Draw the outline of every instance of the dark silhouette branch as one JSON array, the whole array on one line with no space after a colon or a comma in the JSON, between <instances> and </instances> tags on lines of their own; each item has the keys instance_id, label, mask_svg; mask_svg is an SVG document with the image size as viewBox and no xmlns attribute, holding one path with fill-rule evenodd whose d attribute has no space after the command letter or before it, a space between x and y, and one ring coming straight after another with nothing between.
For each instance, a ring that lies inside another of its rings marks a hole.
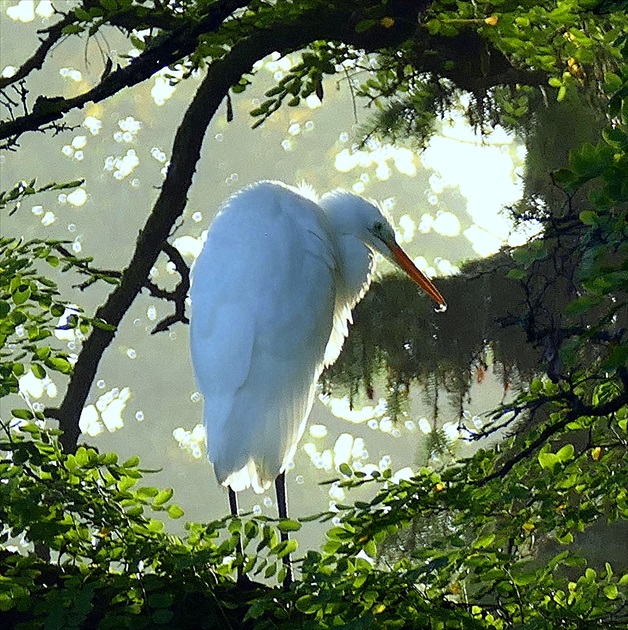
<instances>
[{"instance_id":1,"label":"dark silhouette branch","mask_svg":"<svg viewBox=\"0 0 628 630\"><path fill-rule=\"evenodd\" d=\"M164 243L163 250L170 259L181 279L173 291L167 291L159 287L154 283L147 280L146 286L154 297L167 300L173 302L175 307L175 312L161 320L152 330L150 334L154 334L168 330L172 325L178 322L188 324L189 320L185 313L185 303L190 287L190 270L178 249L169 243Z\"/></svg>"},{"instance_id":2,"label":"dark silhouette branch","mask_svg":"<svg viewBox=\"0 0 628 630\"><path fill-rule=\"evenodd\" d=\"M511 471L517 463L527 458L544 445L549 439L578 418L583 416L600 417L609 416L628 404L628 372L622 370L620 377L623 387L623 391L613 399L600 405L585 405L578 396L572 393L564 395L565 404L569 407L569 411L558 421L547 425L536 438L525 447L511 457L494 472L477 481L476 485L481 487L493 480L502 478Z\"/></svg>"},{"instance_id":3,"label":"dark silhouette branch","mask_svg":"<svg viewBox=\"0 0 628 630\"><path fill-rule=\"evenodd\" d=\"M236 9L246 6L247 0L226 0L211 7L207 16L198 22L180 27L167 34L158 45L150 46L127 66L117 69L106 76L93 88L75 97L70 98L41 96L36 99L32 112L3 123L0 127L0 140L11 138L15 140L23 133L36 130L47 124L60 119L71 110L81 108L90 102L98 103L126 88L137 84L149 78L157 71L176 62L190 54L196 49L199 35L217 30L221 25ZM65 27L67 16L61 22ZM44 63L42 59L33 63Z\"/></svg>"},{"instance_id":4,"label":"dark silhouette branch","mask_svg":"<svg viewBox=\"0 0 628 630\"><path fill-rule=\"evenodd\" d=\"M69 13L62 19L44 31L38 31L41 33L46 32L47 36L41 42L34 54L21 65L11 77L0 77L0 91L9 86L26 78L33 70L37 70L42 68L49 51L57 43L64 37L63 29L74 22L76 18L73 13Z\"/></svg>"}]
</instances>

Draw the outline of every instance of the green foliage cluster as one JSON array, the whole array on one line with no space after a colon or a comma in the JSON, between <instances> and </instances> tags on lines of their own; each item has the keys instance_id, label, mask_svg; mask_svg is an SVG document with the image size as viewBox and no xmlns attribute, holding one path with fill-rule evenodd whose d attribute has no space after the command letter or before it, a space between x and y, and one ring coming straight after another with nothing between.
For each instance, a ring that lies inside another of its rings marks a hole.
<instances>
[{"instance_id":1,"label":"green foliage cluster","mask_svg":"<svg viewBox=\"0 0 628 630\"><path fill-rule=\"evenodd\" d=\"M82 447L72 454L61 452L56 432L44 429L42 410L13 409L11 420L2 424L0 444L0 626L20 629L197 627L491 629L522 628L625 628L628 621L628 574L610 560L595 567L578 546L583 534L628 522L628 358L625 319L628 306L628 76L625 69L626 14L611 3L576 0L533 2L440 0L431 4L418 27L427 36L382 53L369 67L350 45L314 43L254 114L263 121L284 103L295 106L312 92L323 98L322 79L347 61L374 72L357 91L388 115L386 130L423 134L437 113L452 105L460 89L482 94L481 77L515 69L539 71L561 99L570 88L597 81L610 104L610 122L599 144L587 144L572 153L569 166L554 176L568 196L588 190L587 206L578 208L577 225L568 235L578 253L574 286L552 375L536 377L515 401L498 410L483 434L510 425L517 435L441 471L423 467L413 479L393 482L391 471L369 475L342 465L337 483L344 488L371 486L375 497L312 518L337 519L322 550L298 553L295 541L281 541L281 533L300 529L300 521L240 517L203 524L188 523L185 537L169 535L158 515L180 518L183 510L171 503L172 490L139 485L143 475L136 457L120 464L116 455ZM43 379L48 370L70 373L70 357L53 344L55 325L67 308L46 268L71 269L115 284L116 276L91 268L91 260L72 257L61 242L0 240L0 397L13 394L26 370ZM152 29L150 37L132 40L147 55L167 41L176 55L184 36L194 36L196 48L184 55L189 69L226 57L241 35L280 23L293 24L330 4L316 0L299 3L251 2L218 30L212 21L225 2L100 0L71 10L63 34L93 34L110 23L128 31ZM496 90L491 105L496 120L513 123L529 114L529 93L516 74L501 98ZM510 279L532 289L539 263L551 258L547 239L540 239L514 253ZM397 27L387 11L395 3L356 3L355 33ZM59 187L55 183L38 189L32 181L0 195L1 205L18 204L22 197ZM90 326L109 326L78 311L64 324L85 334ZM299 579L283 589L284 558L293 553ZM509 63L488 67L487 43ZM243 77L233 91L245 90L249 80ZM234 582L238 567L249 580Z\"/></svg>"},{"instance_id":2,"label":"green foliage cluster","mask_svg":"<svg viewBox=\"0 0 628 630\"><path fill-rule=\"evenodd\" d=\"M55 283L44 275L37 274L32 265L33 258L43 260L53 268L59 265L59 257L53 254L52 246L42 241L23 242L13 239L1 239L0 244L0 331L0 354L2 361L0 376L0 396L18 392L18 378L26 372L24 360L38 378L45 378L47 368L68 374L72 369L67 354L40 343L53 336L51 321L65 314L66 306L59 298ZM75 314L66 327L78 327L78 314ZM32 417L29 412L22 410L20 417Z\"/></svg>"},{"instance_id":3,"label":"green foliage cluster","mask_svg":"<svg viewBox=\"0 0 628 630\"><path fill-rule=\"evenodd\" d=\"M436 117L443 114L467 92L473 95L466 112L473 125L500 124L517 127L532 113L528 103L531 89L551 87L560 101L569 90L586 84L594 87L604 74L618 65L628 30L626 14L613 6L604 10L591 0L565 0L541 3L535 2L437 0L431 3L404 43L378 49L377 56L369 59L355 46L333 41L315 41L303 52L301 60L266 95L266 99L251 112L256 128L284 104L294 107L313 92L323 100L323 79L344 68L357 96L365 99L379 111L364 129L364 134L379 133L395 139L411 137L421 145L433 134ZM310 0L298 3L242 2L238 18L219 23L223 4L198 0L168 4L152 1L104 0L70 10L63 32L67 35L86 34L91 37L108 25L127 31L135 47L147 56L161 48L181 51L174 61L187 69L185 76L213 61L224 59L236 44L254 32L273 28L280 24L285 29L327 11L331 5L323 0ZM390 30L409 27L397 13L400 9L381 2L345 3L347 11L355 7L355 33L360 34L379 29ZM252 83L244 76L233 87L233 93L241 93ZM195 47L181 45L187 38L195 38ZM520 69L522 73L509 75L509 69ZM486 81L492 76L500 76L499 82ZM173 83L182 80L173 74L170 78Z\"/></svg>"},{"instance_id":4,"label":"green foliage cluster","mask_svg":"<svg viewBox=\"0 0 628 630\"><path fill-rule=\"evenodd\" d=\"M116 278L90 268L91 258L79 258L66 249L66 242L54 240L1 238L0 245L0 398L18 392L18 379L29 370L39 379L46 379L47 369L69 375L73 368L70 355L55 344L54 330L76 330L79 336L87 335L91 326L108 327L105 321L88 317L77 307L61 299L57 284L49 275L52 268L66 273L71 269L89 276L88 284L99 279L115 284ZM81 181L58 184L53 182L36 189L36 181L19 183L11 189L0 193L0 211L16 212L26 197L50 191L73 189L80 185ZM36 417L43 418L42 413L31 408L12 411L14 416L26 420Z\"/></svg>"},{"instance_id":5,"label":"green foliage cluster","mask_svg":"<svg viewBox=\"0 0 628 630\"><path fill-rule=\"evenodd\" d=\"M92 448L79 447L74 455L61 452L56 431L42 430L38 423L15 422L11 427L3 426L0 441L0 520L2 524L0 560L0 619L7 628L126 628L177 627L237 627L247 611L230 577L233 567L243 565L249 575L283 578L283 557L296 549L296 541L280 541L280 531L297 531L301 524L285 519L275 526L264 519L225 519L204 525L188 523L185 539L165 533L164 521L156 517L162 512L175 519L184 515L180 507L170 502L174 490L138 485L143 476L136 456L121 464L114 453L100 454ZM247 557L235 556L239 539L255 550Z\"/></svg>"},{"instance_id":6,"label":"green foliage cluster","mask_svg":"<svg viewBox=\"0 0 628 630\"><path fill-rule=\"evenodd\" d=\"M470 123L479 128L498 124L515 130L527 125L534 113L529 101L549 86L551 97L562 101L569 91L586 86L595 92L611 70L623 67L623 50L628 36L628 15L617 6L601 12L594 2L576 0L564 2L511 2L507 0L474 2L445 0L431 4L420 26L428 36L420 43L410 39L402 47L379 54L374 75L362 83L356 93L374 104L378 110L369 125L363 127L364 133L385 135L393 140L409 139L422 146L434 132L434 122L466 93L472 97L464 108ZM495 75L501 75L502 82L498 85L488 80Z\"/></svg>"},{"instance_id":7,"label":"green foliage cluster","mask_svg":"<svg viewBox=\"0 0 628 630\"><path fill-rule=\"evenodd\" d=\"M188 524L185 538L166 534L163 523L146 510L182 516L180 508L169 503L173 491L137 486L142 474L135 459L119 464L116 456L81 447L74 455L61 452L55 434L17 417L0 442L0 519L3 524L2 577L0 581L0 611L12 628L256 627L447 628L624 628L628 619L628 573L608 561L594 567L578 550L579 537L597 527L628 522L628 370L624 332L615 328L617 308L626 308L626 193L623 178L627 147L620 137L627 130L623 100L623 119L600 144L575 151L560 179L567 188L591 183L590 208L581 214L583 255L579 275L583 294L569 307L575 312L602 308L598 329L575 334L562 359L566 367L562 379L536 378L514 402L495 412L495 425L530 415L534 420L514 437L442 471L422 467L414 478L393 483L391 471L369 475L342 465L338 482L344 489L367 485L379 487L373 499L339 507L340 520L328 530L325 547L295 557L301 575L289 588L231 580L236 566L252 579L283 580L283 556L297 551L295 542L280 541L280 532L298 530L300 522L230 517L208 524ZM591 340L601 347L592 361L584 348ZM524 273L532 268L537 255L520 261ZM18 542L36 546L41 555L24 549ZM329 519L338 514L326 513L314 518ZM237 552L240 539L245 553Z\"/></svg>"}]
</instances>

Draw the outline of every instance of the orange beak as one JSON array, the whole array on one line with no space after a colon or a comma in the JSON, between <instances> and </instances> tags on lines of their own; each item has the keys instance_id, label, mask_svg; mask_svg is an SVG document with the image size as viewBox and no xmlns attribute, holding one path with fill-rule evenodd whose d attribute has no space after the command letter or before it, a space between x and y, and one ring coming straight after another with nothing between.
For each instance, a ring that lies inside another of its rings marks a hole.
<instances>
[{"instance_id":1,"label":"orange beak","mask_svg":"<svg viewBox=\"0 0 628 630\"><path fill-rule=\"evenodd\" d=\"M414 282L427 293L427 295L439 305L439 311L446 311L447 305L443 297L430 280L416 267L412 261L398 244L394 242L388 244L396 263L410 278Z\"/></svg>"}]
</instances>

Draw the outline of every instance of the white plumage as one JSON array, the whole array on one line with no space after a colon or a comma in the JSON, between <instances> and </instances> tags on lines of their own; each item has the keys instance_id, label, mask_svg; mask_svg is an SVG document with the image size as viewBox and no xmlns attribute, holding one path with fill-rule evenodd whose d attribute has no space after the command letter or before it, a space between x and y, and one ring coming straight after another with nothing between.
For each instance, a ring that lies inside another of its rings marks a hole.
<instances>
[{"instance_id":1,"label":"white plumage","mask_svg":"<svg viewBox=\"0 0 628 630\"><path fill-rule=\"evenodd\" d=\"M318 202L310 188L296 189L278 182L261 181L241 191L228 199L210 226L206 242L194 268L191 295L191 348L197 383L205 399L204 416L209 456L219 482L237 492L251 486L257 492L265 491L293 457L312 406L316 384L323 368L338 358L354 306L368 288L373 270L373 252L378 251L402 268L444 308L444 299L395 244L392 226L375 205L356 195L338 191L326 194Z\"/></svg>"}]
</instances>

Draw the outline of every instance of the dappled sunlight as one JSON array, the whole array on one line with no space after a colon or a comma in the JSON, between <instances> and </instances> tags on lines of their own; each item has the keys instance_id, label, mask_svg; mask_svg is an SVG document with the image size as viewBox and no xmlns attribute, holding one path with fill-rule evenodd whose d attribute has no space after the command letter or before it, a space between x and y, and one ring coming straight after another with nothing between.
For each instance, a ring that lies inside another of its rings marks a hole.
<instances>
[{"instance_id":1,"label":"dappled sunlight","mask_svg":"<svg viewBox=\"0 0 628 630\"><path fill-rule=\"evenodd\" d=\"M330 410L333 415L337 417L355 424L361 424L382 416L386 413L386 403L384 399L380 400L376 406L370 405L366 405L360 408L353 408L348 397L338 398L322 395L320 399Z\"/></svg>"},{"instance_id":2,"label":"dappled sunlight","mask_svg":"<svg viewBox=\"0 0 628 630\"><path fill-rule=\"evenodd\" d=\"M182 427L175 428L172 434L179 447L189 454L195 459L199 459L205 456L206 446L206 434L204 426L200 423L194 426L192 430L187 430Z\"/></svg>"},{"instance_id":3,"label":"dappled sunlight","mask_svg":"<svg viewBox=\"0 0 628 630\"><path fill-rule=\"evenodd\" d=\"M416 155L409 149L388 144L381 144L376 141L371 141L365 149L343 148L335 157L335 167L339 172L346 173L355 169L375 168L376 177L382 181L389 180L391 173L391 166L395 168L400 174L412 177L417 174L417 165L418 161Z\"/></svg>"},{"instance_id":4,"label":"dappled sunlight","mask_svg":"<svg viewBox=\"0 0 628 630\"><path fill-rule=\"evenodd\" d=\"M50 398L56 398L58 394L57 386L52 379L48 376L40 378L34 374L32 370L29 370L28 372L19 378L19 392L25 397L37 399L41 398L45 395Z\"/></svg>"},{"instance_id":5,"label":"dappled sunlight","mask_svg":"<svg viewBox=\"0 0 628 630\"><path fill-rule=\"evenodd\" d=\"M82 411L79 422L79 426L82 432L93 437L98 435L106 430L111 433L123 428L125 424L123 417L128 402L132 396L132 391L128 386L121 389L114 388L103 394L99 397L95 404L87 405ZM135 418L139 421L143 420L143 415L139 411Z\"/></svg>"}]
</instances>

